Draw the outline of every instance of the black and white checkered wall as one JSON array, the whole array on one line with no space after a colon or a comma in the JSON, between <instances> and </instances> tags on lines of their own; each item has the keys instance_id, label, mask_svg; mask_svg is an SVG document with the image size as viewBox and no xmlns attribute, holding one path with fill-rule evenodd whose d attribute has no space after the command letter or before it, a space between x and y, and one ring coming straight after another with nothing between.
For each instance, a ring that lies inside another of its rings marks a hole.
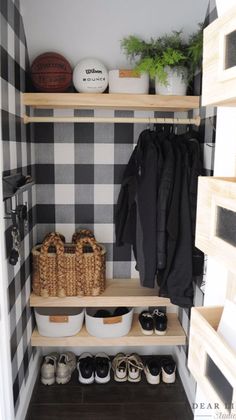
<instances>
[{"instance_id":1,"label":"black and white checkered wall","mask_svg":"<svg viewBox=\"0 0 236 420\"><path fill-rule=\"evenodd\" d=\"M129 158L137 141L139 134L146 126L127 124L80 124L35 124L35 143L37 194L37 223L38 241L40 242L48 231L56 230L65 235L67 240L71 239L72 234L76 229L87 227L93 230L98 241L104 243L107 250L107 278L129 278L138 276L129 246L115 247L114 224L114 213L123 173ZM75 111L75 115L91 115L100 116L141 115L137 112L107 111L96 111ZM58 115L59 111L54 110L54 115ZM62 109L61 114L66 114ZM36 111L36 115L42 112Z\"/></svg>"},{"instance_id":2,"label":"black and white checkered wall","mask_svg":"<svg viewBox=\"0 0 236 420\"><path fill-rule=\"evenodd\" d=\"M30 138L30 127L26 127L22 122L23 110L20 103L20 93L25 91L27 82L26 71L28 64L26 43L22 19L20 12L19 0L0 0L0 36L1 62L0 66L1 112L2 140L1 144L3 155L3 175L13 174L17 172L34 175L34 155ZM10 334L9 338L11 351L13 395L14 405L16 414L20 404L24 403L25 396L23 396L29 376L35 353L30 344L31 334L34 323L29 305L29 299L31 287L30 282L30 251L35 242L36 237L35 224L35 188L29 191L25 192L18 197L18 204L27 202L29 211L28 228L25 232L20 249L20 258L16 266L10 266L7 260L12 244L10 228L11 222L6 220L5 230L6 244L6 258L4 262L7 266L8 278L4 279L8 293L8 299ZM16 204L15 199L12 206Z\"/></svg>"}]
</instances>

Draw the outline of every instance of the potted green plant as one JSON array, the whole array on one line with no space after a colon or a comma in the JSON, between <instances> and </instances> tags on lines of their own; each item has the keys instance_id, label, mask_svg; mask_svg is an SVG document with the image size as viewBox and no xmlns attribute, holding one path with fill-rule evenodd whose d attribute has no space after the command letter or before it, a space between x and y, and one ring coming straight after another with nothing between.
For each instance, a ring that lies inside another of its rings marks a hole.
<instances>
[{"instance_id":1,"label":"potted green plant","mask_svg":"<svg viewBox=\"0 0 236 420\"><path fill-rule=\"evenodd\" d=\"M196 51L196 47L194 50L194 43L201 38L195 34L191 37L189 42L186 42L183 38L182 31L174 31L170 34L154 39L152 38L147 42L136 36L132 35L123 39L121 45L127 56L130 60L136 62L135 70L139 73L148 73L151 79L155 79L155 83L156 93L161 94L185 95L186 93L190 75L192 76L197 57L194 63L192 58Z\"/></svg>"}]
</instances>

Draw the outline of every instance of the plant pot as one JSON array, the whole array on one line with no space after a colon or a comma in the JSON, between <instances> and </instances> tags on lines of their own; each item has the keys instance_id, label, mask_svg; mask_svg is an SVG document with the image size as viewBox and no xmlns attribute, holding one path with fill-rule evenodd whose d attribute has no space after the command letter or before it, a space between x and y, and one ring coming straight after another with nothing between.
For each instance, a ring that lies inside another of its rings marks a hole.
<instances>
[{"instance_id":1,"label":"plant pot","mask_svg":"<svg viewBox=\"0 0 236 420\"><path fill-rule=\"evenodd\" d=\"M184 67L175 67L171 68L167 66L165 70L167 74L167 84L165 85L159 81L158 77L156 75L155 84L155 88L156 94L163 95L186 95L188 83L187 78L188 72L186 68Z\"/></svg>"},{"instance_id":2,"label":"plant pot","mask_svg":"<svg viewBox=\"0 0 236 420\"><path fill-rule=\"evenodd\" d=\"M149 77L148 73L145 73L138 75L132 70L109 70L109 93L125 93L144 94L148 94L149 88Z\"/></svg>"}]
</instances>

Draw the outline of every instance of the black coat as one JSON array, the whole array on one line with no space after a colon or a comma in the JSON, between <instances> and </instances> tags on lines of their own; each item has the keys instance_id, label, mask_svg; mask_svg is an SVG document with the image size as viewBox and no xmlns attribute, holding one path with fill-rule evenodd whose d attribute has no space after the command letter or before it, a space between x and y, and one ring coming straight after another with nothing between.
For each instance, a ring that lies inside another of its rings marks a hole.
<instances>
[{"instance_id":1,"label":"black coat","mask_svg":"<svg viewBox=\"0 0 236 420\"><path fill-rule=\"evenodd\" d=\"M192 305L193 295L193 288L192 281L194 272L193 267L193 254L198 252L194 246L194 239L196 216L197 182L198 176L201 172L200 148L198 142L188 135L180 136L169 135L166 139L167 134L152 132L145 130L140 136L136 147L130 159L125 172L117 205L115 224L116 224L116 242L118 246L127 243L132 244L140 276L141 285L154 288L156 273L158 283L160 287L160 295L170 297L171 302L180 306L188 307Z\"/></svg>"}]
</instances>

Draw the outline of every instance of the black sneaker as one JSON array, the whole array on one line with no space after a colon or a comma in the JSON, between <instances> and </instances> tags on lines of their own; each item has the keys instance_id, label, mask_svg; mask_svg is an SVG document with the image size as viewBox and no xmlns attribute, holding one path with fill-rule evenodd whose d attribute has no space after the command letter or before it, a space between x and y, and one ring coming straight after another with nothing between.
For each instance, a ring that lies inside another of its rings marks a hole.
<instances>
[{"instance_id":1,"label":"black sneaker","mask_svg":"<svg viewBox=\"0 0 236 420\"><path fill-rule=\"evenodd\" d=\"M87 352L80 355L77 365L78 373L78 379L80 383L85 384L90 384L94 382L94 360L93 356L89 353L87 353Z\"/></svg>"},{"instance_id":2,"label":"black sneaker","mask_svg":"<svg viewBox=\"0 0 236 420\"><path fill-rule=\"evenodd\" d=\"M109 356L102 352L100 353L98 353L95 357L95 382L100 384L104 384L109 382L110 381L110 377L111 363Z\"/></svg>"},{"instance_id":3,"label":"black sneaker","mask_svg":"<svg viewBox=\"0 0 236 420\"><path fill-rule=\"evenodd\" d=\"M144 371L148 383L154 385L156 385L160 383L161 369L161 367L159 359L157 357L153 356L148 359L145 364Z\"/></svg>"},{"instance_id":4,"label":"black sneaker","mask_svg":"<svg viewBox=\"0 0 236 420\"><path fill-rule=\"evenodd\" d=\"M141 330L144 335L151 335L153 334L153 330L154 324L153 318L149 311L145 310L146 311L142 311L139 315L139 322Z\"/></svg>"},{"instance_id":5,"label":"black sneaker","mask_svg":"<svg viewBox=\"0 0 236 420\"><path fill-rule=\"evenodd\" d=\"M161 361L162 379L162 381L165 383L174 383L176 378L176 364L172 356L165 356Z\"/></svg>"},{"instance_id":6,"label":"black sneaker","mask_svg":"<svg viewBox=\"0 0 236 420\"><path fill-rule=\"evenodd\" d=\"M167 317L165 314L157 309L155 309L152 314L152 315L154 322L154 329L156 334L159 335L164 335L166 334L167 326L167 321L168 323Z\"/></svg>"}]
</instances>

